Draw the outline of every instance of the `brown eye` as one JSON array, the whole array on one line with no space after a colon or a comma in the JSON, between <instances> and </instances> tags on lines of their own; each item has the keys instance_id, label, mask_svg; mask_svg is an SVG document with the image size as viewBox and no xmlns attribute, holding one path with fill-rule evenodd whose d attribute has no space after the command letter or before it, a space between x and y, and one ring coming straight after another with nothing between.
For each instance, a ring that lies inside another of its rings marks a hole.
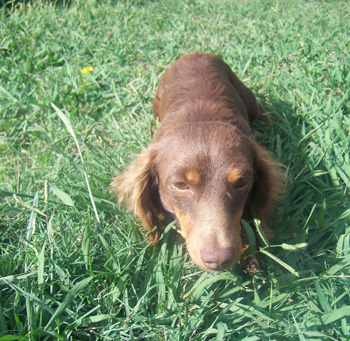
<instances>
[{"instance_id":1,"label":"brown eye","mask_svg":"<svg viewBox=\"0 0 350 341\"><path fill-rule=\"evenodd\" d=\"M240 179L236 181L234 185L235 188L238 189L242 189L246 187L249 183L249 180L245 179Z\"/></svg>"},{"instance_id":2,"label":"brown eye","mask_svg":"<svg viewBox=\"0 0 350 341\"><path fill-rule=\"evenodd\" d=\"M189 186L184 182L177 182L173 184L174 187L179 190L185 190L189 189Z\"/></svg>"}]
</instances>

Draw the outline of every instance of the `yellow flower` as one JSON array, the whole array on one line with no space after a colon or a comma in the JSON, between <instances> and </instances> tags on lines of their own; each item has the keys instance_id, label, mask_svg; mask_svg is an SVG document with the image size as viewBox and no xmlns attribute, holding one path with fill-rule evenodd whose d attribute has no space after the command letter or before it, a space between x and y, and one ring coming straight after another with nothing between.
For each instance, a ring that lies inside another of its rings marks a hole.
<instances>
[{"instance_id":1,"label":"yellow flower","mask_svg":"<svg viewBox=\"0 0 350 341\"><path fill-rule=\"evenodd\" d=\"M91 72L93 72L93 67L90 66L90 67L85 68L81 70L83 83L86 83L86 73ZM82 85L80 85L80 88L82 88Z\"/></svg>"},{"instance_id":2,"label":"yellow flower","mask_svg":"<svg viewBox=\"0 0 350 341\"><path fill-rule=\"evenodd\" d=\"M84 74L86 74L88 72L92 72L93 71L93 67L90 66L90 67L82 69L81 73L82 72Z\"/></svg>"}]
</instances>

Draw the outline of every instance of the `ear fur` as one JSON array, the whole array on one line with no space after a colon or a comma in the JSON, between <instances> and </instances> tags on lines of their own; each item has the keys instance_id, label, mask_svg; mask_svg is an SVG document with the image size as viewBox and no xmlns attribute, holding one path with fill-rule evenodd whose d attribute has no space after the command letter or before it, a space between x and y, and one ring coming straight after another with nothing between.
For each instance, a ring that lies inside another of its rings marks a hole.
<instances>
[{"instance_id":1,"label":"ear fur","mask_svg":"<svg viewBox=\"0 0 350 341\"><path fill-rule=\"evenodd\" d=\"M255 142L254 143L254 161L255 175L254 202L256 214L261 221L264 228L268 227L274 207L282 191L283 193L285 176L281 170L282 164L272 159L268 151Z\"/></svg>"},{"instance_id":2,"label":"ear fur","mask_svg":"<svg viewBox=\"0 0 350 341\"><path fill-rule=\"evenodd\" d=\"M161 232L160 220L157 215L163 210L160 201L158 189L158 183L156 169L156 164L155 160L156 156L155 146L151 145L138 156L137 159L128 168L126 172L121 174L114 179L110 186L112 191L118 195L118 204L126 204L127 209L139 217L147 231L153 231L149 235L149 239L152 245L158 240Z\"/></svg>"}]
</instances>

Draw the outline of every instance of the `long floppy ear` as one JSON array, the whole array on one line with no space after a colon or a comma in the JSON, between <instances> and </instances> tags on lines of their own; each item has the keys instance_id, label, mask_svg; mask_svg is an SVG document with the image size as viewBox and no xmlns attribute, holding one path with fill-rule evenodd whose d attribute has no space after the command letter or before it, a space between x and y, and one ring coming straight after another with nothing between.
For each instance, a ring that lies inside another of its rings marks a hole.
<instances>
[{"instance_id":1,"label":"long floppy ear","mask_svg":"<svg viewBox=\"0 0 350 341\"><path fill-rule=\"evenodd\" d=\"M255 184L253 190L254 199L253 200L255 212L262 223L262 226L267 229L273 212L274 207L282 191L283 193L285 176L281 169L283 165L272 159L267 150L262 147L255 142L254 141L253 146L255 177Z\"/></svg>"},{"instance_id":2,"label":"long floppy ear","mask_svg":"<svg viewBox=\"0 0 350 341\"><path fill-rule=\"evenodd\" d=\"M158 240L162 230L160 224L160 220L158 216L163 210L160 200L156 168L156 148L151 144L148 148L138 155L137 159L129 166L126 172L121 174L114 179L110 186L113 192L115 192L118 196L118 204L126 204L127 209L139 217L147 231L153 231L149 235L149 239L152 245Z\"/></svg>"}]
</instances>

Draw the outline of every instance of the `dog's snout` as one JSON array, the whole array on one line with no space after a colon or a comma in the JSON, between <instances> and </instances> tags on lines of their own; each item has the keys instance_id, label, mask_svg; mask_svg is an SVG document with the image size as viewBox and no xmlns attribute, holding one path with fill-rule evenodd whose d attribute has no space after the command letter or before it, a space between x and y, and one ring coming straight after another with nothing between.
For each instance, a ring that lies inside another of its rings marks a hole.
<instances>
[{"instance_id":1,"label":"dog's snout","mask_svg":"<svg viewBox=\"0 0 350 341\"><path fill-rule=\"evenodd\" d=\"M235 251L233 247L219 248L207 247L209 248L202 248L200 251L201 258L203 263L207 269L214 271L222 270L231 266L235 257Z\"/></svg>"}]
</instances>

